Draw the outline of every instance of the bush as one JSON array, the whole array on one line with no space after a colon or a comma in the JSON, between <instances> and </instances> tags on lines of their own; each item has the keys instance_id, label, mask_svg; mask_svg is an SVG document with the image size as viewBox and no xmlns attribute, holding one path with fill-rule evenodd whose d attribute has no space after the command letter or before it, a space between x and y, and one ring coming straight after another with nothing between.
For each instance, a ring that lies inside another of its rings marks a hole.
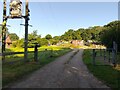
<instances>
[{"instance_id":1,"label":"bush","mask_svg":"<svg viewBox=\"0 0 120 90\"><path fill-rule=\"evenodd\" d=\"M18 47L24 47L24 40L22 39L20 40L19 40L12 42L12 45L11 45L13 48Z\"/></svg>"},{"instance_id":2,"label":"bush","mask_svg":"<svg viewBox=\"0 0 120 90\"><path fill-rule=\"evenodd\" d=\"M46 45L47 47L48 43L48 40L44 38L42 38L38 40L38 45L39 43L41 47L42 46Z\"/></svg>"},{"instance_id":3,"label":"bush","mask_svg":"<svg viewBox=\"0 0 120 90\"><path fill-rule=\"evenodd\" d=\"M17 41L12 42L12 45L10 45L14 48L17 47Z\"/></svg>"},{"instance_id":4,"label":"bush","mask_svg":"<svg viewBox=\"0 0 120 90\"><path fill-rule=\"evenodd\" d=\"M50 42L52 45L56 45L59 41L57 40L51 39Z\"/></svg>"}]
</instances>

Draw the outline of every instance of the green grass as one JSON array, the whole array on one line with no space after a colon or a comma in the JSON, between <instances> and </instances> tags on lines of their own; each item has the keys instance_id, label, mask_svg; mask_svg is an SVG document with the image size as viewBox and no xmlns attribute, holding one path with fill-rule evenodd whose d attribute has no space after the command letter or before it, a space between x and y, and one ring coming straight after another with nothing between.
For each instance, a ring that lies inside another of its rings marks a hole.
<instances>
[{"instance_id":1,"label":"green grass","mask_svg":"<svg viewBox=\"0 0 120 90\"><path fill-rule=\"evenodd\" d=\"M35 61L34 63L34 55L33 53L29 53L28 55L29 59L30 62L26 63L23 63L24 58L23 55L15 55L7 57L6 56L6 61L3 65L2 71L3 73L2 82L3 86L4 86L10 83L20 79L21 78L22 78L27 75L42 67L47 64L53 61L58 57L65 54L66 53L72 50L70 48L54 47L41 47L40 49L39 47L38 56L38 60L37 64ZM14 62L14 61L18 61L19 62ZM45 50L46 49L48 50Z\"/></svg>"},{"instance_id":2,"label":"green grass","mask_svg":"<svg viewBox=\"0 0 120 90\"><path fill-rule=\"evenodd\" d=\"M111 66L107 65L108 66L102 65L98 65L94 66L92 63L92 61L91 50L86 50L84 51L83 60L84 62L87 66L90 72L93 73L94 77L95 76L102 81L107 85L112 88L118 88L119 85L120 87L120 80L119 82L120 77L119 74L120 76L120 71L116 70ZM98 63L96 59L96 64L100 63L99 62Z\"/></svg>"}]
</instances>

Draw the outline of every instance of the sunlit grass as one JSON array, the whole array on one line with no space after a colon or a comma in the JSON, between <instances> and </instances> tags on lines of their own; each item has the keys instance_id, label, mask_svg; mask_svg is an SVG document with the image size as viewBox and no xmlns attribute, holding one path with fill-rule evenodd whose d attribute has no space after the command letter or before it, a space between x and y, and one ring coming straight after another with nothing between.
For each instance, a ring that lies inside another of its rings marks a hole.
<instances>
[{"instance_id":1,"label":"sunlit grass","mask_svg":"<svg viewBox=\"0 0 120 90\"><path fill-rule=\"evenodd\" d=\"M3 63L3 86L7 85L7 84L15 81L23 77L23 76L28 74L38 69L51 62L55 60L55 58L59 57L59 56L63 55L68 52L72 50L69 48L65 48L54 46L52 46L48 47L44 46L39 48L38 49L38 60L37 64L34 60L34 53L28 53L28 57L29 61L30 62L24 63L24 54L20 54L8 56L6 56L6 61L7 62ZM16 52L23 51L23 49L19 50L21 48L11 48L11 52L12 51ZM32 51L34 49L32 48L30 49L28 49ZM17 62L14 61L19 61Z\"/></svg>"},{"instance_id":2,"label":"sunlit grass","mask_svg":"<svg viewBox=\"0 0 120 90\"><path fill-rule=\"evenodd\" d=\"M14 48L12 48L6 49L6 52L24 52L24 48L18 47ZM34 51L34 48L28 48L28 51Z\"/></svg>"},{"instance_id":3,"label":"sunlit grass","mask_svg":"<svg viewBox=\"0 0 120 90\"><path fill-rule=\"evenodd\" d=\"M38 47L38 51L39 50L41 51L46 49L49 50L59 50L63 48L62 46L41 46L43 47ZM12 48L6 49L6 52L24 52L24 48L18 47L14 48ZM34 51L34 48L28 48L28 51Z\"/></svg>"}]
</instances>

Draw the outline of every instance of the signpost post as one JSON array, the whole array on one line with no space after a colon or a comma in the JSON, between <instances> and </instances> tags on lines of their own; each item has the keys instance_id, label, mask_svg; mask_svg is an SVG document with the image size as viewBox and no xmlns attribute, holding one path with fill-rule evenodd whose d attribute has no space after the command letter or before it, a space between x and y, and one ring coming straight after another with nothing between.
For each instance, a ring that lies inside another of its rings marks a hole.
<instances>
[{"instance_id":1,"label":"signpost post","mask_svg":"<svg viewBox=\"0 0 120 90\"><path fill-rule=\"evenodd\" d=\"M24 46L25 44L24 49L24 58L25 62L28 62L28 26L29 14L28 4L28 0L26 0L26 9L25 22L25 41Z\"/></svg>"},{"instance_id":2,"label":"signpost post","mask_svg":"<svg viewBox=\"0 0 120 90\"><path fill-rule=\"evenodd\" d=\"M5 50L5 46L6 34L6 23L8 18L14 19L17 18L22 18L20 19L24 18L25 20L25 38L24 43L25 41L24 46L24 61L27 62L28 60L28 49L27 51L28 47L28 28L29 14L28 4L28 0L26 0L26 7L25 16L22 16L22 9L21 11L22 2L19 0L11 0L10 4L8 5L10 6L9 13L11 15L7 16L6 15L6 0L4 0L3 5L4 6L3 9L3 16L2 31L2 55ZM4 54L2 57L2 60L4 60Z\"/></svg>"},{"instance_id":3,"label":"signpost post","mask_svg":"<svg viewBox=\"0 0 120 90\"><path fill-rule=\"evenodd\" d=\"M2 61L6 60L5 59L5 55L4 57L3 53L5 50L5 46L6 34L6 21L7 23L6 14L6 0L4 0L3 3L3 17L2 30L2 53L3 57L2 55Z\"/></svg>"}]
</instances>

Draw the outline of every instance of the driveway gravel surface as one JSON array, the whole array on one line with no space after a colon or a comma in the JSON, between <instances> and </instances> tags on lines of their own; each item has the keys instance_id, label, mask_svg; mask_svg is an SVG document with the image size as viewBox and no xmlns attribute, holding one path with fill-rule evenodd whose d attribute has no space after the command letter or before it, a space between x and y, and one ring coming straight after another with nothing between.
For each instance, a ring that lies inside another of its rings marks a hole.
<instances>
[{"instance_id":1,"label":"driveway gravel surface","mask_svg":"<svg viewBox=\"0 0 120 90\"><path fill-rule=\"evenodd\" d=\"M19 81L8 86L6 87L11 88L109 88L109 87L105 85L90 73L87 68L85 64L83 63L82 58L83 49L74 49L74 50L58 58L54 61L43 67L31 74Z\"/></svg>"}]
</instances>

